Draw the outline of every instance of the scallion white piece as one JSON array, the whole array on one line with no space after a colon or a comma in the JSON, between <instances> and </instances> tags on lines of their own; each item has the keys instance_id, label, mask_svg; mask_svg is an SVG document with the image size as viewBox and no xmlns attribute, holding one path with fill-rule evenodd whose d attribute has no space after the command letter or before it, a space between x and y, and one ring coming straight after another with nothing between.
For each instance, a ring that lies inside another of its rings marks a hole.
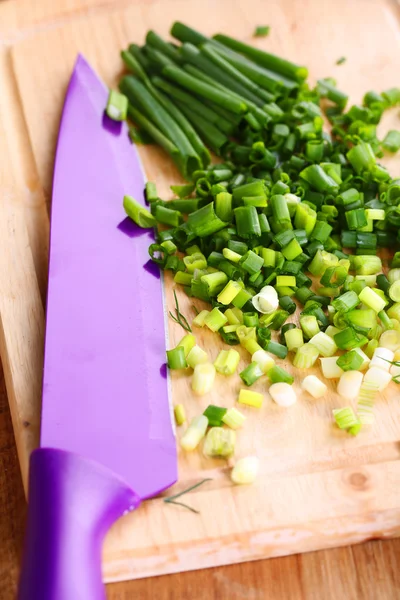
<instances>
[{"instance_id":1,"label":"scallion white piece","mask_svg":"<svg viewBox=\"0 0 400 600\"><path fill-rule=\"evenodd\" d=\"M215 378L216 370L213 364L209 363L205 363L201 364L197 364L194 369L192 380L192 390L198 395L203 395L207 393L212 389L214 382Z\"/></svg>"},{"instance_id":2,"label":"scallion white piece","mask_svg":"<svg viewBox=\"0 0 400 600\"><path fill-rule=\"evenodd\" d=\"M252 302L257 311L266 314L270 314L277 310L279 306L279 302L278 295L274 287L270 286L264 286L259 293L252 298Z\"/></svg>"},{"instance_id":3,"label":"scallion white piece","mask_svg":"<svg viewBox=\"0 0 400 600\"><path fill-rule=\"evenodd\" d=\"M296 394L293 388L290 384L283 382L279 382L271 385L269 389L269 392L272 398L279 406L284 407L289 407L295 404L297 400Z\"/></svg>"},{"instance_id":4,"label":"scallion white piece","mask_svg":"<svg viewBox=\"0 0 400 600\"><path fill-rule=\"evenodd\" d=\"M380 337L379 342L380 347L388 349L394 352L400 348L400 331L394 330L390 330L384 331Z\"/></svg>"},{"instance_id":5,"label":"scallion white piece","mask_svg":"<svg viewBox=\"0 0 400 600\"><path fill-rule=\"evenodd\" d=\"M259 366L265 375L275 364L274 359L266 351L261 349L256 351L252 356L252 362L256 362Z\"/></svg>"},{"instance_id":6,"label":"scallion white piece","mask_svg":"<svg viewBox=\"0 0 400 600\"><path fill-rule=\"evenodd\" d=\"M388 348L378 347L374 351L369 367L377 367L383 370L388 372L390 368L390 364L394 357L394 352Z\"/></svg>"},{"instance_id":7,"label":"scallion white piece","mask_svg":"<svg viewBox=\"0 0 400 600\"><path fill-rule=\"evenodd\" d=\"M337 356L332 356L334 357L320 358L322 371L325 378L329 379L340 378L344 372L337 364Z\"/></svg>"},{"instance_id":8,"label":"scallion white piece","mask_svg":"<svg viewBox=\"0 0 400 600\"><path fill-rule=\"evenodd\" d=\"M343 373L340 378L338 383L337 390L338 394L342 397L347 400L352 400L358 396L361 386L363 378L363 374L358 371L351 370Z\"/></svg>"},{"instance_id":9,"label":"scallion white piece","mask_svg":"<svg viewBox=\"0 0 400 600\"><path fill-rule=\"evenodd\" d=\"M317 377L313 375L310 375L305 377L301 384L301 388L306 391L316 399L324 396L327 392L327 386Z\"/></svg>"},{"instance_id":10,"label":"scallion white piece","mask_svg":"<svg viewBox=\"0 0 400 600\"><path fill-rule=\"evenodd\" d=\"M208 425L208 420L206 416L200 415L192 419L188 428L185 432L181 439L180 443L182 448L186 451L193 451L198 445L205 435Z\"/></svg>"},{"instance_id":11,"label":"scallion white piece","mask_svg":"<svg viewBox=\"0 0 400 600\"><path fill-rule=\"evenodd\" d=\"M310 339L309 343L316 347L321 355L324 357L330 357L334 355L337 350L336 344L330 336L323 332L319 332Z\"/></svg>"},{"instance_id":12,"label":"scallion white piece","mask_svg":"<svg viewBox=\"0 0 400 600\"><path fill-rule=\"evenodd\" d=\"M360 371L364 371L368 366L370 362L370 358L359 348L358 347L353 349L353 351L357 353L363 360L363 362L360 366L359 369Z\"/></svg>"},{"instance_id":13,"label":"scallion white piece","mask_svg":"<svg viewBox=\"0 0 400 600\"><path fill-rule=\"evenodd\" d=\"M364 379L365 383L375 384L378 392L383 391L389 384L393 376L388 372L378 367L374 366L369 368L365 374Z\"/></svg>"},{"instance_id":14,"label":"scallion white piece","mask_svg":"<svg viewBox=\"0 0 400 600\"><path fill-rule=\"evenodd\" d=\"M241 459L237 461L233 468L231 472L231 480L236 484L250 484L254 482L257 477L259 470L259 459L254 456L250 456Z\"/></svg>"},{"instance_id":15,"label":"scallion white piece","mask_svg":"<svg viewBox=\"0 0 400 600\"><path fill-rule=\"evenodd\" d=\"M202 348L197 345L195 345L189 352L186 358L186 361L189 366L194 369L197 365L207 363L209 360L208 355Z\"/></svg>"},{"instance_id":16,"label":"scallion white piece","mask_svg":"<svg viewBox=\"0 0 400 600\"><path fill-rule=\"evenodd\" d=\"M230 428L235 430L241 428L246 418L240 411L233 407L228 410L222 418L222 422Z\"/></svg>"},{"instance_id":17,"label":"scallion white piece","mask_svg":"<svg viewBox=\"0 0 400 600\"><path fill-rule=\"evenodd\" d=\"M341 331L340 329L334 326L330 325L326 328L325 333L325 334L332 338L338 333Z\"/></svg>"},{"instance_id":18,"label":"scallion white piece","mask_svg":"<svg viewBox=\"0 0 400 600\"><path fill-rule=\"evenodd\" d=\"M228 429L221 427L212 427L206 435L203 447L203 452L206 456L227 458L233 455L235 449L236 435L232 429Z\"/></svg>"}]
</instances>

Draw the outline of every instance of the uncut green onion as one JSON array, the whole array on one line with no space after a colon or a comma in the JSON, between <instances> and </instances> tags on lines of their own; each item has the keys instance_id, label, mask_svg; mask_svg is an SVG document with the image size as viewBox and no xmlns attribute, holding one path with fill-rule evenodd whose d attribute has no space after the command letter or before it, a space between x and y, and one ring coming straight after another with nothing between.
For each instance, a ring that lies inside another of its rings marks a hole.
<instances>
[{"instance_id":1,"label":"uncut green onion","mask_svg":"<svg viewBox=\"0 0 400 600\"><path fill-rule=\"evenodd\" d=\"M144 112L154 123L171 141L178 149L183 160L184 174L190 177L195 170L201 167L201 161L190 142L176 122L162 105L150 92L143 83L134 77L128 75L123 78L120 83L120 89L128 98L133 105L138 104Z\"/></svg>"},{"instance_id":2,"label":"uncut green onion","mask_svg":"<svg viewBox=\"0 0 400 600\"><path fill-rule=\"evenodd\" d=\"M184 88L189 90L194 93L210 100L236 114L242 114L246 112L247 108L246 104L238 100L231 95L224 94L217 88L197 79L178 67L172 66L167 66L162 69L162 74L169 79L177 83Z\"/></svg>"},{"instance_id":3,"label":"uncut green onion","mask_svg":"<svg viewBox=\"0 0 400 600\"><path fill-rule=\"evenodd\" d=\"M229 48L244 54L252 59L257 64L293 79L301 81L307 78L308 72L307 68L281 58L281 57L275 55L264 51L239 41L229 36L218 34L212 38L223 44Z\"/></svg>"}]
</instances>

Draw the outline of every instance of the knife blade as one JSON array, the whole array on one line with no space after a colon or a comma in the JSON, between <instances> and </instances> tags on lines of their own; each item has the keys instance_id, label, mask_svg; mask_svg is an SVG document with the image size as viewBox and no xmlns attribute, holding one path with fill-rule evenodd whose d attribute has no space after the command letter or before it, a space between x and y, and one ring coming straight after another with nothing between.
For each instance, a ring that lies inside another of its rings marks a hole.
<instances>
[{"instance_id":1,"label":"knife blade","mask_svg":"<svg viewBox=\"0 0 400 600\"><path fill-rule=\"evenodd\" d=\"M101 579L101 544L104 534L115 519L139 505L140 500L151 497L173 484L177 477L176 447L168 395L168 383L165 369L165 313L160 275L149 266L148 247L152 240L152 232L138 228L123 215L122 198L128 193L144 204L144 176L136 148L129 142L126 124L113 122L104 113L108 91L81 54L76 62L65 100L56 153L51 217L50 250L40 448L31 455L30 470L28 525L19 594L20 600L92 600L105 597Z\"/></svg>"}]
</instances>

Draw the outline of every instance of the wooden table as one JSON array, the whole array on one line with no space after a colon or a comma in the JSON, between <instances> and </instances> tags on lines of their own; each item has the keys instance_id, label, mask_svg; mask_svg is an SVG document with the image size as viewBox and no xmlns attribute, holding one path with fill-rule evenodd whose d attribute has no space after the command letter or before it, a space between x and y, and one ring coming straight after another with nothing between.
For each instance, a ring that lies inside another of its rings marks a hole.
<instances>
[{"instance_id":1,"label":"wooden table","mask_svg":"<svg viewBox=\"0 0 400 600\"><path fill-rule=\"evenodd\" d=\"M270 600L300 598L324 600L340 598L349 599L383 599L400 598L399 552L400 540L373 541L357 546L231 566L109 585L108 597L113 600L140 598L175 599L183 598L200 599L248 598L254 600L266 598ZM20 552L22 543L25 512L25 503L2 370L0 373L0 600L8 600L15 596ZM83 15L86 11L99 10L112 0L38 0L34 3L29 0L0 0L0 46L12 40L23 30L42 26L61 19L69 19L73 13ZM393 15L397 11L393 3Z\"/></svg>"}]
</instances>

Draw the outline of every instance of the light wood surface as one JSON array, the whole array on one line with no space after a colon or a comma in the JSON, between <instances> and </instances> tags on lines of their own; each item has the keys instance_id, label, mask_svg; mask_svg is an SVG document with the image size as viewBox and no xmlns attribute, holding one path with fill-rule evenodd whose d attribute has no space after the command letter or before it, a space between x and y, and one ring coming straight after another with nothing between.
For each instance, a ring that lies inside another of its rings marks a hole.
<instances>
[{"instance_id":1,"label":"light wood surface","mask_svg":"<svg viewBox=\"0 0 400 600\"><path fill-rule=\"evenodd\" d=\"M141 509L140 519L135 515L118 523L108 537L105 549L105 576L109 580L172 572L345 544L374 537L395 536L399 530L399 393L393 385L377 407L377 427L353 440L331 428L330 411L340 402L332 390L325 402L315 402L299 394L299 405L287 412L274 406L266 393L265 407L257 414L249 408L246 429L239 436L238 455L257 452L261 459L262 473L257 485L250 488L231 488L224 463L204 459L200 454L179 457L180 478L177 491L208 475L213 479L189 498L202 514L198 517L177 507L165 506L160 499L150 500ZM110 86L122 70L118 50L132 40L142 41L145 31L152 27L164 35L176 17L210 33L220 29L248 40L255 24L266 19L264 1L221 2L171 2L104 6L97 10L80 10L75 18L54 19L45 10L41 17L48 25L0 37L0 41L13 42L11 49L2 52L2 75L6 92L0 100L11 118L0 120L8 146L1 173L2 188L15 190L11 195L2 194L0 207L4 230L0 240L8 247L0 263L3 284L0 309L3 330L2 354L22 470L26 477L27 457L37 438L40 395L40 370L43 317L39 289L44 295L48 222L45 204L36 173L49 200L53 155L64 94L77 51L82 51ZM397 71L394 55L399 46L397 18L391 3L370 0L329 4L315 0L300 4L283 0L270 4L267 19L272 28L271 38L256 42L310 66L313 77L334 74L356 102L368 88L383 89L396 83ZM187 377L176 376L173 383L174 399L184 397L190 416L211 402L233 406L239 386L238 378L227 381L220 377L211 395L199 401L192 398ZM169 184L178 179L176 171L157 148L145 148L140 150L148 177L156 180L162 194L167 194ZM199 341L216 356L216 337L200 333ZM183 332L171 323L171 343L177 341ZM15 24L22 16L11 1L0 7L14 8ZM343 54L349 58L345 66L335 67L335 60ZM35 191L24 194L30 177ZM358 27L361 7L364 27ZM189 315L191 310L189 301L183 310ZM265 382L258 383L259 389L267 390ZM171 307L171 285L167 299ZM368 28L368 45L364 40Z\"/></svg>"}]
</instances>

